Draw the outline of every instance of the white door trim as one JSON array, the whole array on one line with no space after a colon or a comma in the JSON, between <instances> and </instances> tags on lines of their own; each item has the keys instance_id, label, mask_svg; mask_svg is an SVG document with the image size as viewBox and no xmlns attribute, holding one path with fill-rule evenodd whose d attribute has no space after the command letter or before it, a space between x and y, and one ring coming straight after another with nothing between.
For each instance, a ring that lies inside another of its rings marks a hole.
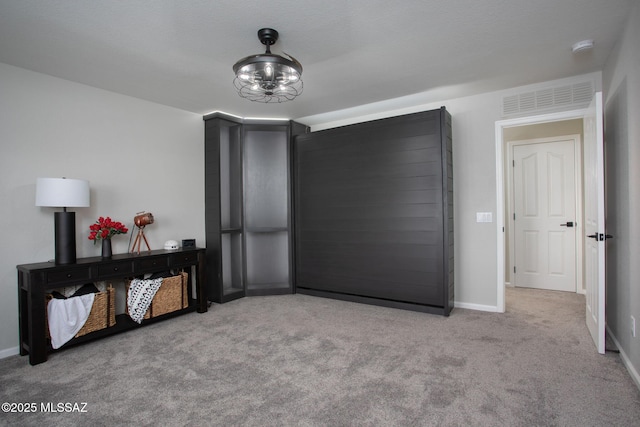
<instances>
[{"instance_id":1,"label":"white door trim","mask_svg":"<svg viewBox=\"0 0 640 427\"><path fill-rule=\"evenodd\" d=\"M496 155L496 223L497 245L497 280L496 289L497 295L496 312L505 312L505 220L504 216L505 208L505 201L504 190L505 186L504 167L505 163L503 129L525 125L537 124L576 119L583 119L586 109L581 109L533 116L495 121Z\"/></svg>"},{"instance_id":2,"label":"white door trim","mask_svg":"<svg viewBox=\"0 0 640 427\"><path fill-rule=\"evenodd\" d=\"M509 234L509 259L512 261L508 267L512 269L515 259L515 235L513 228L513 221L511 221L511 216L514 210L513 189L513 174L509 167L513 160L513 147L523 145L538 144L563 140L572 140L574 147L574 164L576 191L574 195L576 208L574 220L576 224L575 229L575 288L577 293L585 294L582 275L583 267L583 216L582 193L583 189L582 170L582 142L579 134L571 134L569 135L560 135L552 137L536 138L524 140L516 140L506 142L507 149L505 154L506 158L505 170L507 189L505 193L505 197L508 214L505 223L505 235Z\"/></svg>"}]
</instances>

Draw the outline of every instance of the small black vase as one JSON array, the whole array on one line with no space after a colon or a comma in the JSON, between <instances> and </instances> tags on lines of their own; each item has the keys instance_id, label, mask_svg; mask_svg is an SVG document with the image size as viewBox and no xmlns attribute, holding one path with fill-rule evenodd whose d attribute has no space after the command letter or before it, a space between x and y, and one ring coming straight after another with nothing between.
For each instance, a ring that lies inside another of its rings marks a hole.
<instances>
[{"instance_id":1,"label":"small black vase","mask_svg":"<svg viewBox=\"0 0 640 427\"><path fill-rule=\"evenodd\" d=\"M102 252L101 254L102 258L111 258L112 254L112 248L111 239L103 239L102 242Z\"/></svg>"}]
</instances>

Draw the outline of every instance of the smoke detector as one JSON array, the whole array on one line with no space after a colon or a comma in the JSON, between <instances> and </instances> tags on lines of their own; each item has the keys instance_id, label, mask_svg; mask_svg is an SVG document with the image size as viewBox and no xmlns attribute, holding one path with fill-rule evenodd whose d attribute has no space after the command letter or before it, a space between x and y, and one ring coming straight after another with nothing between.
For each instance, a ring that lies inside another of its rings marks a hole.
<instances>
[{"instance_id":1,"label":"smoke detector","mask_svg":"<svg viewBox=\"0 0 640 427\"><path fill-rule=\"evenodd\" d=\"M589 50L593 48L594 44L593 40L584 40L573 44L572 49L572 53L577 53Z\"/></svg>"}]
</instances>

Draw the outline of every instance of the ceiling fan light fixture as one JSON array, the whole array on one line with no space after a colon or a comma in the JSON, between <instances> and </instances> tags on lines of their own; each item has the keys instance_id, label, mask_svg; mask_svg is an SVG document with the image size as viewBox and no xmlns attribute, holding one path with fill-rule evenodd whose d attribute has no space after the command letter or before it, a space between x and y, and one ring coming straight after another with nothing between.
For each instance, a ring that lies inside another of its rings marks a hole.
<instances>
[{"instance_id":1,"label":"ceiling fan light fixture","mask_svg":"<svg viewBox=\"0 0 640 427\"><path fill-rule=\"evenodd\" d=\"M239 95L252 101L268 103L279 103L293 100L303 92L303 83L301 78L303 67L294 57L285 53L286 57L271 53L270 48L278 39L278 31L268 28L264 28L258 31L258 38L266 47L266 53L248 56L235 63L233 67L235 75L234 83Z\"/></svg>"}]
</instances>

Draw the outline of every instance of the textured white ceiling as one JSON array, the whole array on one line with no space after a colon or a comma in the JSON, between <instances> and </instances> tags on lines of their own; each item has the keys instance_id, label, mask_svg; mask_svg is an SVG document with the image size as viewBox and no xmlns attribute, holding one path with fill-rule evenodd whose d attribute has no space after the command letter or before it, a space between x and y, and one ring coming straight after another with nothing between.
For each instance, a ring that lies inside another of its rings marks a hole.
<instances>
[{"instance_id":1,"label":"textured white ceiling","mask_svg":"<svg viewBox=\"0 0 640 427\"><path fill-rule=\"evenodd\" d=\"M397 0L270 0L0 0L0 62L198 113L218 110L246 117L286 117L314 124L314 116L418 93L425 103L459 96L507 88L601 70L621 32L633 0ZM275 28L281 35L272 52L288 52L303 64L304 93L294 101L281 104L254 103L239 97L233 86L232 64L243 57L265 51L255 34L262 27ZM595 39L594 50L573 56L570 45L584 39Z\"/></svg>"}]
</instances>

